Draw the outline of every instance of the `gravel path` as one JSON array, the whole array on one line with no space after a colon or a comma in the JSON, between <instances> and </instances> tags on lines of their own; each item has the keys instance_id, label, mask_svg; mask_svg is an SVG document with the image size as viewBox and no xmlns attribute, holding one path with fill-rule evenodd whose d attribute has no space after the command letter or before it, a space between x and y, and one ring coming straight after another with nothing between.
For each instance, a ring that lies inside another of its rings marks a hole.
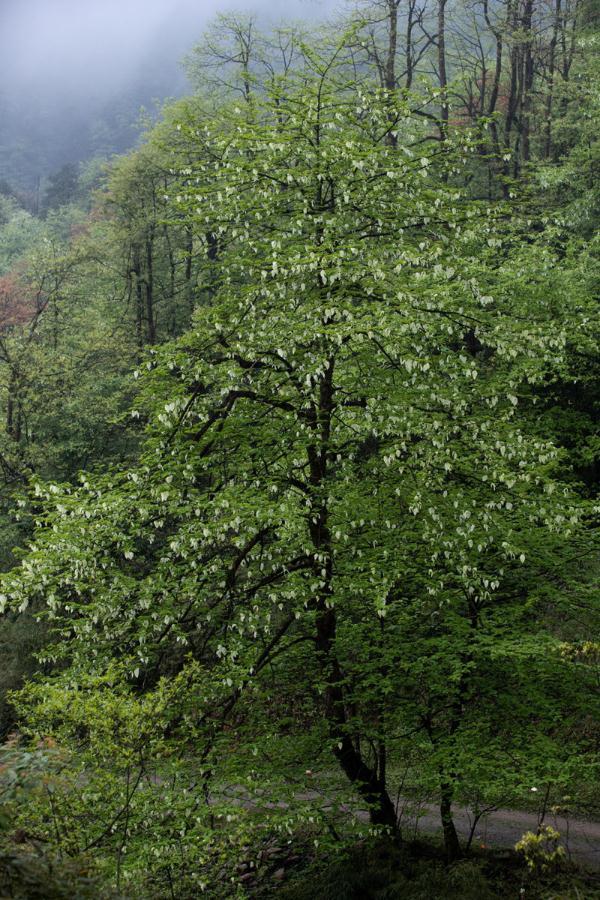
<instances>
[{"instance_id":1,"label":"gravel path","mask_svg":"<svg viewBox=\"0 0 600 900\"><path fill-rule=\"evenodd\" d=\"M575 862L589 869L600 870L600 823L548 814L543 823L552 826L561 834L561 842L570 858ZM476 846L481 844L500 848L513 847L526 831L536 832L538 825L538 818L535 814L505 809L500 809L484 815L477 824L473 841ZM408 812L401 816L401 822L406 836L441 832L439 811L434 804L424 804L418 816ZM461 839L466 842L471 831L472 813L465 808L455 807L453 812L456 829Z\"/></svg>"},{"instance_id":2,"label":"gravel path","mask_svg":"<svg viewBox=\"0 0 600 900\"><path fill-rule=\"evenodd\" d=\"M586 869L600 871L600 822L558 816L548 813L544 820L544 825L550 825L558 831L569 858ZM473 839L473 846L482 845L498 848L513 848L526 831L536 833L538 826L538 816L533 813L504 809L499 809L482 815L476 826ZM416 809L414 802L400 800L399 818L403 836L409 840L421 835L441 834L439 807L432 803L423 803ZM471 832L473 813L465 807L453 806L453 818L461 843L465 846ZM330 812L332 808L331 801L318 791L305 791L297 794L297 799L308 801L323 800L321 810ZM347 812L351 812L364 823L369 821L368 811L345 807ZM245 794L244 788L237 787L237 802L245 806L253 806L254 802L240 796ZM288 804L281 801L266 806L287 808Z\"/></svg>"}]
</instances>

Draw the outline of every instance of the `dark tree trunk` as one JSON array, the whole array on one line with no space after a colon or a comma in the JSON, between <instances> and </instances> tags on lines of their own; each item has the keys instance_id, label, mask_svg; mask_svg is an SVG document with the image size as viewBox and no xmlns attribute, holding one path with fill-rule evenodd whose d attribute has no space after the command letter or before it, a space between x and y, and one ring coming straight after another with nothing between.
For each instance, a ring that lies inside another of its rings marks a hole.
<instances>
[{"instance_id":1,"label":"dark tree trunk","mask_svg":"<svg viewBox=\"0 0 600 900\"><path fill-rule=\"evenodd\" d=\"M343 676L335 652L336 622L335 611L325 605L323 596L318 602L316 645L321 667L324 672L327 682L325 690L325 712L330 728L330 735L334 744L334 754L343 772L356 789L359 795L367 804L372 824L385 827L395 834L398 833L396 810L387 790L384 773L379 772L367 764L348 733L344 699Z\"/></svg>"},{"instance_id":2,"label":"dark tree trunk","mask_svg":"<svg viewBox=\"0 0 600 900\"><path fill-rule=\"evenodd\" d=\"M441 784L441 791L440 810L447 861L450 863L455 861L461 857L461 847L453 820L452 811L453 790L451 785L442 775Z\"/></svg>"},{"instance_id":3,"label":"dark tree trunk","mask_svg":"<svg viewBox=\"0 0 600 900\"><path fill-rule=\"evenodd\" d=\"M544 158L549 159L552 152L552 121L554 97L554 86L556 62L556 51L561 14L562 0L556 0L555 13L552 36L549 47L548 70L548 84L545 114L546 120L544 150Z\"/></svg>"},{"instance_id":4,"label":"dark tree trunk","mask_svg":"<svg viewBox=\"0 0 600 900\"><path fill-rule=\"evenodd\" d=\"M525 35L523 54L523 67L521 101L521 154L523 162L529 162L531 154L530 145L532 96L534 73L533 38L532 28L534 5L534 0L525 0L522 22L522 28Z\"/></svg>"},{"instance_id":5,"label":"dark tree trunk","mask_svg":"<svg viewBox=\"0 0 600 900\"><path fill-rule=\"evenodd\" d=\"M500 155L500 145L497 125L494 116L496 109L499 95L500 83L502 73L503 53L503 41L502 30L493 28L489 16L488 0L484 0L484 14L487 26L493 34L496 42L495 49L495 56L494 71L488 104L487 103L486 115L491 118L491 130L495 154Z\"/></svg>"},{"instance_id":6,"label":"dark tree trunk","mask_svg":"<svg viewBox=\"0 0 600 900\"><path fill-rule=\"evenodd\" d=\"M322 487L328 475L329 449L331 421L334 410L334 395L333 382L334 360L330 359L326 373L322 377L317 408L313 408L309 418L315 441L308 449L308 458L311 488L318 499L311 510L308 526L315 559L315 575L322 586L316 599L316 626L315 643L318 661L325 682L324 697L324 711L335 756L342 770L368 806L372 824L390 829L394 834L398 834L395 808L386 788L385 775L368 765L352 739L348 719L343 675L336 651L337 622L335 609L332 604L333 554L327 500L323 498Z\"/></svg>"},{"instance_id":7,"label":"dark tree trunk","mask_svg":"<svg viewBox=\"0 0 600 900\"><path fill-rule=\"evenodd\" d=\"M395 129L396 119L396 115L393 103L393 95L397 87L396 72L396 61L398 38L398 0L388 0L388 43L387 54L383 74L384 86L388 94L388 99L390 106L389 117L391 128L386 138L391 147L397 147L397 137Z\"/></svg>"},{"instance_id":8,"label":"dark tree trunk","mask_svg":"<svg viewBox=\"0 0 600 900\"><path fill-rule=\"evenodd\" d=\"M385 86L388 91L393 91L396 87L396 61L398 34L398 7L397 0L388 0L388 19L389 23L388 46L385 73Z\"/></svg>"},{"instance_id":9,"label":"dark tree trunk","mask_svg":"<svg viewBox=\"0 0 600 900\"><path fill-rule=\"evenodd\" d=\"M153 236L151 232L146 241L146 276L145 280L146 294L146 305L147 333L148 341L151 345L156 343L157 339L157 332L154 305L154 286L153 263Z\"/></svg>"},{"instance_id":10,"label":"dark tree trunk","mask_svg":"<svg viewBox=\"0 0 600 900\"><path fill-rule=\"evenodd\" d=\"M135 297L136 301L135 308L135 314L136 334L138 347L141 351L144 345L144 332L143 328L144 312L143 286L141 266L140 250L137 244L132 247L132 261L131 272L135 281Z\"/></svg>"},{"instance_id":11,"label":"dark tree trunk","mask_svg":"<svg viewBox=\"0 0 600 900\"><path fill-rule=\"evenodd\" d=\"M207 255L210 262L216 262L218 258L219 252L219 248L217 236L211 232L206 233L207 246L208 248Z\"/></svg>"},{"instance_id":12,"label":"dark tree trunk","mask_svg":"<svg viewBox=\"0 0 600 900\"><path fill-rule=\"evenodd\" d=\"M193 267L192 263L193 253L193 234L191 228L186 227L185 238L185 274L186 292L187 304L191 313L194 309L194 297L192 277Z\"/></svg>"},{"instance_id":13,"label":"dark tree trunk","mask_svg":"<svg viewBox=\"0 0 600 900\"><path fill-rule=\"evenodd\" d=\"M405 37L405 55L406 87L409 91L412 85L413 77L413 37L412 39L413 24L414 4L409 1L408 9L408 13Z\"/></svg>"},{"instance_id":14,"label":"dark tree trunk","mask_svg":"<svg viewBox=\"0 0 600 900\"><path fill-rule=\"evenodd\" d=\"M438 56L438 72L441 95L440 124L440 136L442 140L446 140L448 132L449 108L448 104L447 87L446 53L445 44L445 12L447 0L438 0L438 34L437 38Z\"/></svg>"},{"instance_id":15,"label":"dark tree trunk","mask_svg":"<svg viewBox=\"0 0 600 900\"><path fill-rule=\"evenodd\" d=\"M504 130L504 151L511 151L512 133L519 101L519 64L520 52L518 43L514 41L510 53L510 70L509 83ZM507 13L507 29L513 33L517 30L518 20L515 0L511 0ZM504 159L503 166L504 183L503 188L504 196L508 197L509 191L507 180L509 173L509 160Z\"/></svg>"},{"instance_id":16,"label":"dark tree trunk","mask_svg":"<svg viewBox=\"0 0 600 900\"><path fill-rule=\"evenodd\" d=\"M335 393L334 380L335 358L330 355L319 383L318 398L306 409L306 420L312 433L311 443L307 446L308 484L312 502L307 518L308 533L313 550L313 567L315 578L320 585L314 601L316 616L315 645L317 660L324 682L324 713L334 754L341 768L360 796L368 805L371 821L374 825L387 827L399 840L396 812L385 783L376 768L368 765L352 738L344 679L336 648L337 620L333 597L333 549L329 518L327 482L329 475L331 429L335 408ZM316 186L316 208L333 210L335 201L333 192L324 193L323 184L320 179ZM318 118L314 129L316 144L320 143L320 121ZM321 243L323 234L320 224L315 235L317 245ZM319 276L318 285L323 291L327 287Z\"/></svg>"}]
</instances>

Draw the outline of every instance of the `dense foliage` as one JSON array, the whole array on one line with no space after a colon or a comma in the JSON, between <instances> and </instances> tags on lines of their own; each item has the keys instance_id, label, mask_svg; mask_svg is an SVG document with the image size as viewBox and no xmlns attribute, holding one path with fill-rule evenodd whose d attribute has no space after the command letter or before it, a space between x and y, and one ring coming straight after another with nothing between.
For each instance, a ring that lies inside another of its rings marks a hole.
<instances>
[{"instance_id":1,"label":"dense foliage","mask_svg":"<svg viewBox=\"0 0 600 900\"><path fill-rule=\"evenodd\" d=\"M458 8L454 29L444 0L431 9L391 1L363 3L358 17L318 41L284 28L260 38L251 19L221 18L189 62L198 94L168 108L139 151L114 163L90 207L84 178L63 172L40 220L3 198L0 259L2 397L5 546L21 542L19 566L5 548L3 641L19 640L3 688L20 687L4 710L5 728L20 731L5 748L5 826L24 844L90 867L90 877L131 897L260 896L286 841L315 867L314 855L343 854L359 835L386 835L403 854L400 810L436 802L446 857L452 864L467 850L454 825L453 806L467 806L476 818L501 806L529 808L540 793L540 827L551 805L595 815L598 805L598 432L598 109L594 17L526 1ZM542 831L521 844L530 865L527 886L563 858L542 852ZM480 882L479 896L498 896L469 862L447 880L448 896ZM274 881L299 859L287 853Z\"/></svg>"}]
</instances>

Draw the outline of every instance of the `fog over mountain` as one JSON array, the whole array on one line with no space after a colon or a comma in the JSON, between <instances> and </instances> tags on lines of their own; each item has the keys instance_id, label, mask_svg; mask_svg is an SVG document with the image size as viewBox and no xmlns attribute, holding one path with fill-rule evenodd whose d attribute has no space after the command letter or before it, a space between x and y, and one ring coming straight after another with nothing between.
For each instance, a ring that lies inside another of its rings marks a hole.
<instances>
[{"instance_id":1,"label":"fog over mountain","mask_svg":"<svg viewBox=\"0 0 600 900\"><path fill-rule=\"evenodd\" d=\"M139 107L155 108L154 102L183 94L188 88L180 60L200 38L203 30L217 13L235 11L255 13L262 22L295 19L315 20L331 13L340 3L332 0L258 0L250 4L228 0L0 0L0 178L25 190L32 190L35 183L66 163L82 161L92 155L125 150L135 142Z\"/></svg>"}]
</instances>

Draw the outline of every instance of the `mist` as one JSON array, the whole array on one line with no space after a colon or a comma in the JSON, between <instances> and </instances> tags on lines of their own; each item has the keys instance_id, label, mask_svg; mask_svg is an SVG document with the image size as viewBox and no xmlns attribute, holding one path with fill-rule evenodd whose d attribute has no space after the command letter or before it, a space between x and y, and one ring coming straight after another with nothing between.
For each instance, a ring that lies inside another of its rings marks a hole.
<instances>
[{"instance_id":1,"label":"mist","mask_svg":"<svg viewBox=\"0 0 600 900\"><path fill-rule=\"evenodd\" d=\"M252 12L267 26L269 22L285 20L317 21L330 15L340 4L340 0L255 0L251 4L233 0L0 0L0 179L30 190L33 180L42 179L65 163L81 161L93 153L122 152L132 146L139 131L137 124L139 107L156 108L156 102L185 93L188 87L180 60L200 40L203 30L216 14L229 11Z\"/></svg>"}]
</instances>

